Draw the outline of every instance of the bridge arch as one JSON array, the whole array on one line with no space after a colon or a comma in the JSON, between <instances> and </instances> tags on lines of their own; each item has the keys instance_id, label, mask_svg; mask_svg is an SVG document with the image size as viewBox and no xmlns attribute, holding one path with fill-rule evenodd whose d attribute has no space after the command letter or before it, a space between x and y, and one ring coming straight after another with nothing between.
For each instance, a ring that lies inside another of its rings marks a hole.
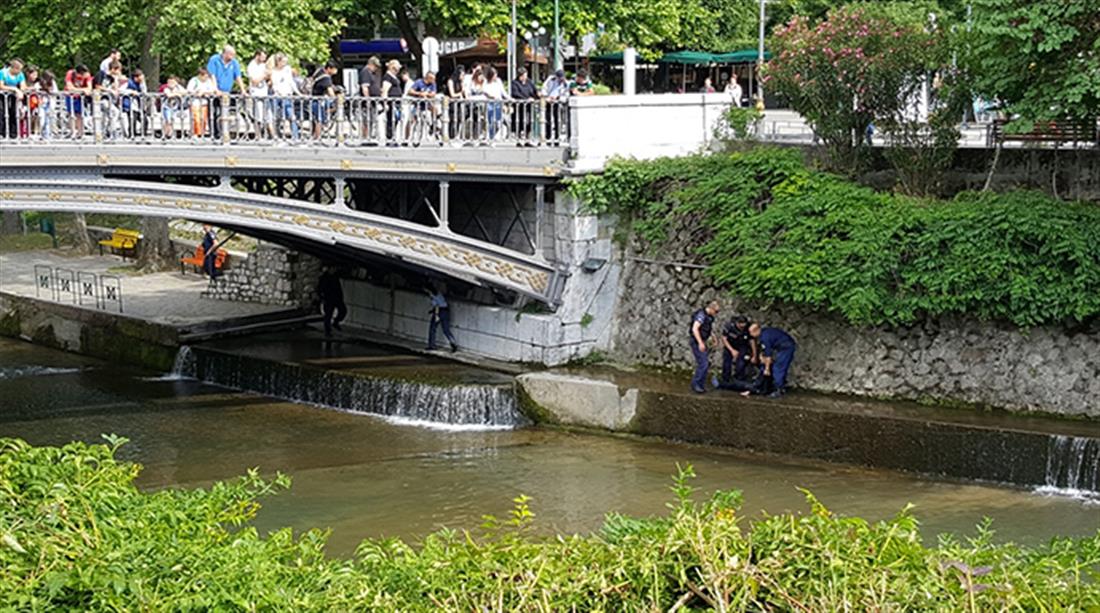
<instances>
[{"instance_id":1,"label":"bridge arch","mask_svg":"<svg viewBox=\"0 0 1100 613\"><path fill-rule=\"evenodd\" d=\"M450 231L447 227L433 227L351 209L339 201L332 205L239 191L224 183L213 187L96 177L92 176L63 178L30 175L7 175L0 179L0 210L24 210L103 213L190 219L228 227L254 230L270 237L282 235L324 247L387 257L470 282L509 289L556 307L561 300L566 274L539 253L526 254Z\"/></svg>"}]
</instances>

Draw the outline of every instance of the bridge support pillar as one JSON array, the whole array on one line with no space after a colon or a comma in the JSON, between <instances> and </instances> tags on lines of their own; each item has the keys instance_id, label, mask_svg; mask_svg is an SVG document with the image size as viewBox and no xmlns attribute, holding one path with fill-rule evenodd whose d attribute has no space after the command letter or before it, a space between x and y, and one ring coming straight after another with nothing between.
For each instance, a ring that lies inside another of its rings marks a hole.
<instances>
[{"instance_id":1,"label":"bridge support pillar","mask_svg":"<svg viewBox=\"0 0 1100 613\"><path fill-rule=\"evenodd\" d=\"M536 213L534 230L535 238L534 250L536 255L543 255L544 243L545 242L543 236L544 232L545 214L545 186L542 184L535 184L535 199Z\"/></svg>"},{"instance_id":2,"label":"bridge support pillar","mask_svg":"<svg viewBox=\"0 0 1100 613\"><path fill-rule=\"evenodd\" d=\"M345 186L346 180L342 177L335 177L334 182L334 202L336 206L348 209L345 198Z\"/></svg>"},{"instance_id":3,"label":"bridge support pillar","mask_svg":"<svg viewBox=\"0 0 1100 613\"><path fill-rule=\"evenodd\" d=\"M439 181L439 227L445 230L449 230L449 193L450 183L447 181Z\"/></svg>"}]
</instances>

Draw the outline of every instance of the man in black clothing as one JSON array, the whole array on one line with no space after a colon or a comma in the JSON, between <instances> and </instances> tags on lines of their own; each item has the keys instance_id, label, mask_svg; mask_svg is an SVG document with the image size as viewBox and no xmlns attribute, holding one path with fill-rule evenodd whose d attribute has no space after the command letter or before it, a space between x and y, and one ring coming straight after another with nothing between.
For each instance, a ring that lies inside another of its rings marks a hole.
<instances>
[{"instance_id":1,"label":"man in black clothing","mask_svg":"<svg viewBox=\"0 0 1100 613\"><path fill-rule=\"evenodd\" d=\"M758 362L756 343L749 332L749 319L744 316L739 316L730 320L723 329L721 340L723 348L723 357L721 379L721 384L730 384L732 375L736 380L745 380L747 364Z\"/></svg>"},{"instance_id":2,"label":"man in black clothing","mask_svg":"<svg viewBox=\"0 0 1100 613\"><path fill-rule=\"evenodd\" d=\"M368 139L375 138L378 122L379 109L377 100L381 95L381 64L378 57L372 55L359 73L360 90L361 96L368 99L363 103L364 107L360 110L361 116L362 136Z\"/></svg>"},{"instance_id":3,"label":"man in black clothing","mask_svg":"<svg viewBox=\"0 0 1100 613\"><path fill-rule=\"evenodd\" d=\"M335 89L332 76L339 70L334 62L328 61L313 82L310 94L316 98L335 98ZM315 99L311 103L311 120L313 132L313 139L318 140L321 136L323 126L327 124L332 110L332 101Z\"/></svg>"},{"instance_id":4,"label":"man in black clothing","mask_svg":"<svg viewBox=\"0 0 1100 613\"><path fill-rule=\"evenodd\" d=\"M344 300L341 282L333 267L326 267L319 280L317 291L322 303L325 333L325 337L331 337L333 328L340 330L340 322L347 316L347 308Z\"/></svg>"},{"instance_id":5,"label":"man in black clothing","mask_svg":"<svg viewBox=\"0 0 1100 613\"><path fill-rule=\"evenodd\" d=\"M517 104L512 119L512 131L522 141L532 139L531 127L536 107L535 101L539 98L537 87L529 80L527 69L520 67L517 73L517 77L511 84L510 92L512 100L521 101L532 101L522 104Z\"/></svg>"}]
</instances>

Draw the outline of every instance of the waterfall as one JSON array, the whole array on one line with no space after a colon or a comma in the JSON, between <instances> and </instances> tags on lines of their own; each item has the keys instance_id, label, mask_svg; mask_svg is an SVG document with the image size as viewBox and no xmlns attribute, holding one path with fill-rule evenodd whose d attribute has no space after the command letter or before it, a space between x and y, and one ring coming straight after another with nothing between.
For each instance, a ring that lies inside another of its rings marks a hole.
<instances>
[{"instance_id":1,"label":"waterfall","mask_svg":"<svg viewBox=\"0 0 1100 613\"><path fill-rule=\"evenodd\" d=\"M385 416L399 422L459 429L510 428L528 423L518 408L514 386L509 384L476 384L378 377L368 373L332 370L229 353L199 347L177 357L177 367L180 372L205 382L291 401L306 403L353 412Z\"/></svg>"},{"instance_id":2,"label":"waterfall","mask_svg":"<svg viewBox=\"0 0 1100 613\"><path fill-rule=\"evenodd\" d=\"M1051 437L1048 449L1045 490L1051 490L1083 495L1100 493L1100 439L1059 435Z\"/></svg>"},{"instance_id":3,"label":"waterfall","mask_svg":"<svg viewBox=\"0 0 1100 613\"><path fill-rule=\"evenodd\" d=\"M191 347L186 345L181 345L178 350L171 371L163 375L152 377L144 377L143 380L150 381L181 381L195 379L195 358Z\"/></svg>"}]
</instances>

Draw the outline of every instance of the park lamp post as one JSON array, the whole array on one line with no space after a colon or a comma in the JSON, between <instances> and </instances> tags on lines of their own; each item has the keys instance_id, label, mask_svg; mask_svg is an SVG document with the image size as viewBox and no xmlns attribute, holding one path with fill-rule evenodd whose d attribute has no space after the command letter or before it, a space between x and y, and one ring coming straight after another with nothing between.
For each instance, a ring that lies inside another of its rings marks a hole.
<instances>
[{"instance_id":1,"label":"park lamp post","mask_svg":"<svg viewBox=\"0 0 1100 613\"><path fill-rule=\"evenodd\" d=\"M759 17L758 40L758 54L756 70L757 94L762 105L764 101L764 90L761 72L765 61L765 44L766 6L766 0L759 0Z\"/></svg>"},{"instance_id":2,"label":"park lamp post","mask_svg":"<svg viewBox=\"0 0 1100 613\"><path fill-rule=\"evenodd\" d=\"M539 82L540 76L538 73L538 65L539 41L540 37L545 35L547 31L545 27L540 25L537 20L533 20L530 25L530 29L524 33L524 38L531 43L533 54L533 68L535 72L532 76L532 81Z\"/></svg>"},{"instance_id":3,"label":"park lamp post","mask_svg":"<svg viewBox=\"0 0 1100 613\"><path fill-rule=\"evenodd\" d=\"M519 49L517 37L517 4L516 0L512 0L511 7L511 30L508 42L507 53L508 51L508 76L509 88L515 79L519 64L522 56Z\"/></svg>"},{"instance_id":4,"label":"park lamp post","mask_svg":"<svg viewBox=\"0 0 1100 613\"><path fill-rule=\"evenodd\" d=\"M561 49L559 0L554 0L554 22L553 26L554 44L553 48L554 56L554 67L555 71L563 68Z\"/></svg>"}]
</instances>

